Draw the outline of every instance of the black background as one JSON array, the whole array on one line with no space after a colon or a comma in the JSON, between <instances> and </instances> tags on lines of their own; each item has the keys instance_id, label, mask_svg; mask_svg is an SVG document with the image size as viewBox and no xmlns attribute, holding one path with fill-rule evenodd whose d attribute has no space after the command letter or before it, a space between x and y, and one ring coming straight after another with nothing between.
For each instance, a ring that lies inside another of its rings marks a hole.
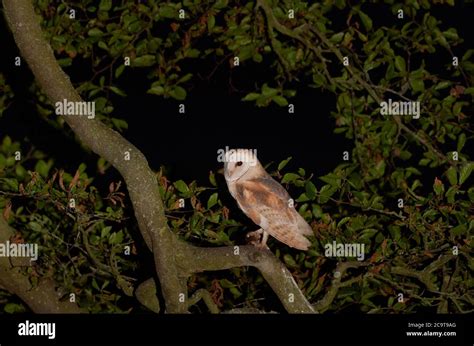
<instances>
[{"instance_id":1,"label":"black background","mask_svg":"<svg viewBox=\"0 0 474 346\"><path fill-rule=\"evenodd\" d=\"M158 316L142 315L121 315L95 314L97 315L13 316L0 316L0 344L25 344L29 345L48 344L78 345L91 343L99 345L118 344L138 345L147 343L157 345L244 345L314 345L329 344L334 345L349 344L372 345L448 345L452 346L465 345L471 346L474 341L474 335L472 331L472 315L455 316L451 315L363 315L359 316L337 315L228 315L162 315ZM49 340L44 336L18 336L18 324L26 321L35 322L56 322L56 340ZM408 322L415 323L456 322L456 328L427 328L420 329L408 328ZM435 337L431 336L406 336L406 331L456 331L456 336Z\"/></svg>"}]
</instances>

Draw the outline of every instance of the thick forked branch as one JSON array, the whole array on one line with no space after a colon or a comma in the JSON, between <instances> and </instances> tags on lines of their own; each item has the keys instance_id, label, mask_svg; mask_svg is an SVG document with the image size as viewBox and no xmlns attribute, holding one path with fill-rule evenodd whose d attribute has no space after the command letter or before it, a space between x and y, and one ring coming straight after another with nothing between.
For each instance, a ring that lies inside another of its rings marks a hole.
<instances>
[{"instance_id":1,"label":"thick forked branch","mask_svg":"<svg viewBox=\"0 0 474 346\"><path fill-rule=\"evenodd\" d=\"M259 249L252 245L209 248L196 247L180 241L176 253L176 261L181 276L186 278L193 274L208 271L213 271L224 270L237 267L250 266L257 268L279 298L286 310L291 313L315 313L316 311L303 294L287 268L275 257L271 251ZM148 300L142 299L141 301L144 305L153 310L158 303L156 297L152 297L152 293L156 289L154 284L151 280L147 280L141 286L141 295L153 298ZM192 296L188 302L188 306L194 304Z\"/></svg>"},{"instance_id":2,"label":"thick forked branch","mask_svg":"<svg viewBox=\"0 0 474 346\"><path fill-rule=\"evenodd\" d=\"M227 269L237 266L254 266L259 269L284 305L288 312L293 313L314 311L298 287L290 273L276 257L268 251L260 251L252 247L240 247L240 255L233 255L234 248L197 248L179 240L175 234L168 227L155 175L149 167L146 159L140 151L118 133L96 120L74 115L67 115L64 119L82 142L96 153L108 161L120 172L126 183L141 233L154 256L156 269L168 313L179 313L187 311L188 304L182 302L179 298L182 293L187 293L186 280L193 272ZM32 4L30 0L3 0L4 10L8 22L21 53L29 65L39 85L53 103L65 100L76 102L82 101L80 96L73 87L68 77L60 68L52 50L44 37ZM125 152L130 152L130 160L124 160Z\"/></svg>"},{"instance_id":3,"label":"thick forked branch","mask_svg":"<svg viewBox=\"0 0 474 346\"><path fill-rule=\"evenodd\" d=\"M65 120L82 142L96 153L111 163L120 173L126 182L140 230L149 248L153 251L157 273L159 277L167 277L162 282L163 295L167 303L167 311L172 312L185 312L184 304L180 304L176 292L185 289L175 270L173 247L173 237L167 225L155 175L150 169L147 161L141 152L119 134L99 121L76 115L67 115ZM30 0L3 0L6 17L22 56L26 59L37 81L50 100L54 103L66 100L76 102L82 101L80 96L73 87L68 77L59 66L50 45L45 40L32 4ZM130 152L130 160L124 160L126 152Z\"/></svg>"}]
</instances>

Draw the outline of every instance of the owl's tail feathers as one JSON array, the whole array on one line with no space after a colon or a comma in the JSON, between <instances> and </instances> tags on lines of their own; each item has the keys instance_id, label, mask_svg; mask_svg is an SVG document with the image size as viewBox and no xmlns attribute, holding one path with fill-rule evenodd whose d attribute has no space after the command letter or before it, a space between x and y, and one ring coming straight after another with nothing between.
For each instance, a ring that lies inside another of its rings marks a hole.
<instances>
[{"instance_id":1,"label":"owl's tail feathers","mask_svg":"<svg viewBox=\"0 0 474 346\"><path fill-rule=\"evenodd\" d=\"M296 233L291 241L290 245L289 243L288 245L294 248L301 250L308 250L312 243L303 235L302 234Z\"/></svg>"},{"instance_id":2,"label":"owl's tail feathers","mask_svg":"<svg viewBox=\"0 0 474 346\"><path fill-rule=\"evenodd\" d=\"M295 242L294 242L296 246L292 246L295 248L302 250L309 250L307 249L311 246L311 242L305 237L308 236L313 235L314 233L311 227L304 219L299 213L297 213L298 217L297 222L297 232L298 232L295 236Z\"/></svg>"}]
</instances>

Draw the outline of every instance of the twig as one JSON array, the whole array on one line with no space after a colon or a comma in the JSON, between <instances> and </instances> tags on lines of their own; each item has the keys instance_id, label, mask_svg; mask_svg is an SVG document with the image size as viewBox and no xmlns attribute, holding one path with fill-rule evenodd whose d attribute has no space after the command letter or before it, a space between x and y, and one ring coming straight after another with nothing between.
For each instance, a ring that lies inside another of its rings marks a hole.
<instances>
[{"instance_id":1,"label":"twig","mask_svg":"<svg viewBox=\"0 0 474 346\"><path fill-rule=\"evenodd\" d=\"M357 277L344 281L342 279L348 269L353 268L358 268L363 266L367 266L370 264L367 262L362 262L349 261L345 262L342 262L338 264L334 272L338 272L338 275L334 277L331 286L323 298L314 304L313 305L314 309L319 312L324 312L331 305L335 298L338 292L341 287L346 287L351 285L362 280L363 276L361 275Z\"/></svg>"},{"instance_id":2,"label":"twig","mask_svg":"<svg viewBox=\"0 0 474 346\"><path fill-rule=\"evenodd\" d=\"M202 299L212 314L218 314L220 311L217 305L213 300L211 295L207 290L203 289L198 289L188 300L188 307L192 307L191 306L196 304Z\"/></svg>"}]
</instances>

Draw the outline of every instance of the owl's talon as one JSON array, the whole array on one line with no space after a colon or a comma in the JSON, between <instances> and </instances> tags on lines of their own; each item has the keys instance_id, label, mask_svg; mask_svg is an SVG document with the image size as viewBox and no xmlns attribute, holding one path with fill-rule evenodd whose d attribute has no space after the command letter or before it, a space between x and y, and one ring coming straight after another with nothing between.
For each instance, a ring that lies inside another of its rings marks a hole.
<instances>
[{"instance_id":1,"label":"owl's talon","mask_svg":"<svg viewBox=\"0 0 474 346\"><path fill-rule=\"evenodd\" d=\"M256 243L258 244L254 244L255 247L260 250L264 250L269 249L267 245L261 242Z\"/></svg>"},{"instance_id":2,"label":"owl's talon","mask_svg":"<svg viewBox=\"0 0 474 346\"><path fill-rule=\"evenodd\" d=\"M253 245L259 249L261 250L265 249L269 249L266 243L268 239L268 233L263 230L264 229L260 229L255 231L247 233L246 237L248 243Z\"/></svg>"},{"instance_id":3,"label":"owl's talon","mask_svg":"<svg viewBox=\"0 0 474 346\"><path fill-rule=\"evenodd\" d=\"M261 249L265 249L266 247L268 250L268 245L267 247L266 243L268 239L269 233L268 233L264 231L263 232L263 233L261 241L259 245L260 250Z\"/></svg>"},{"instance_id":4,"label":"owl's talon","mask_svg":"<svg viewBox=\"0 0 474 346\"><path fill-rule=\"evenodd\" d=\"M246 234L246 237L247 243L257 246L261 241L263 231L262 229L258 229L260 230L253 231Z\"/></svg>"},{"instance_id":5,"label":"owl's talon","mask_svg":"<svg viewBox=\"0 0 474 346\"><path fill-rule=\"evenodd\" d=\"M259 239L262 237L263 231L262 229L258 229L258 230L250 232L246 234L246 238L252 238Z\"/></svg>"}]
</instances>

